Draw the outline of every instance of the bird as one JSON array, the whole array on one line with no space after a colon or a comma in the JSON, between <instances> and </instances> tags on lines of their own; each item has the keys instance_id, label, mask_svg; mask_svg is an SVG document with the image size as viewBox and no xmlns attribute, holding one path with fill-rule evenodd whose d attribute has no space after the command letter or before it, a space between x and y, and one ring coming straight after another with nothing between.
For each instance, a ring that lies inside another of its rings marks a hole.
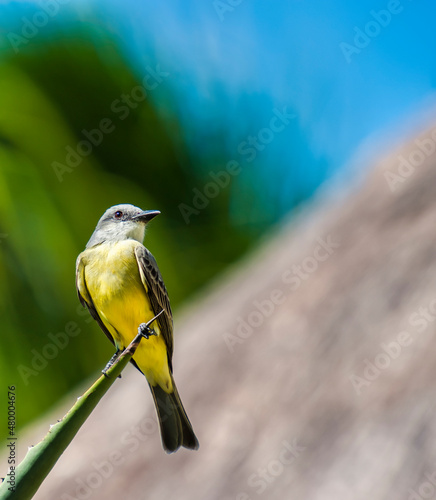
<instances>
[{"instance_id":1,"label":"bird","mask_svg":"<svg viewBox=\"0 0 436 500\"><path fill-rule=\"evenodd\" d=\"M87 309L117 350L110 363L124 350L140 331L145 338L140 343L131 361L145 377L149 385L154 401L160 429L163 449L168 453L172 453L183 447L194 450L198 449L199 443L180 398L173 376L172 358L173 352L173 318L168 294L155 258L143 244L146 228L149 222L161 213L157 210L143 210L130 204L120 204L111 207L104 212L85 248L76 260L76 287L80 302ZM146 323L156 317L149 328Z\"/></svg>"}]
</instances>

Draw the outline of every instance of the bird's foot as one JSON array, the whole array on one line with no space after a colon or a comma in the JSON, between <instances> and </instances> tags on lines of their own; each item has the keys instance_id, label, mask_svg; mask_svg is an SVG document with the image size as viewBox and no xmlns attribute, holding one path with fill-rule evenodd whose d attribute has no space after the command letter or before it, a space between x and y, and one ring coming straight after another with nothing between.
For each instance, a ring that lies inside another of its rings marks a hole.
<instances>
[{"instance_id":1,"label":"bird's foot","mask_svg":"<svg viewBox=\"0 0 436 500\"><path fill-rule=\"evenodd\" d=\"M102 371L103 375L104 375L107 377L106 373L109 369L115 362L118 358L121 353L121 349L117 349L116 353L113 355L105 367Z\"/></svg>"},{"instance_id":2,"label":"bird's foot","mask_svg":"<svg viewBox=\"0 0 436 500\"><path fill-rule=\"evenodd\" d=\"M149 323L141 323L138 328L138 334L142 335L144 338L148 340L150 336L155 335L153 336L157 336L157 334L153 329L149 327Z\"/></svg>"}]
</instances>

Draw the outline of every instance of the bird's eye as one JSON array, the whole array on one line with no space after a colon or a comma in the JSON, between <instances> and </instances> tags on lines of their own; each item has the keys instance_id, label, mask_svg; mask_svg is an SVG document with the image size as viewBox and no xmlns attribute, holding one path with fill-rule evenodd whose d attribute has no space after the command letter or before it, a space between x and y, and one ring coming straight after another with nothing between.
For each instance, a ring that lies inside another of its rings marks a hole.
<instances>
[{"instance_id":1,"label":"bird's eye","mask_svg":"<svg viewBox=\"0 0 436 500\"><path fill-rule=\"evenodd\" d=\"M116 211L114 215L114 218L117 219L121 219L123 215L123 212L119 211Z\"/></svg>"}]
</instances>

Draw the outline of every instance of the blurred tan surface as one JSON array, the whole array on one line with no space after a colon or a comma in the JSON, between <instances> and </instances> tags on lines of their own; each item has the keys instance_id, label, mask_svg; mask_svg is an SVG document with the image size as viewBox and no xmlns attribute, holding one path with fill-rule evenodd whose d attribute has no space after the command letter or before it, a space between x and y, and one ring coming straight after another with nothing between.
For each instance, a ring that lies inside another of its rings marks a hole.
<instances>
[{"instance_id":1,"label":"blurred tan surface","mask_svg":"<svg viewBox=\"0 0 436 500\"><path fill-rule=\"evenodd\" d=\"M436 320L436 171L434 154L430 155L392 190L385 176L386 169L397 173L401 154L419 162L418 146L413 142L380 162L362 186L340 201L318 200L260 248L257 253L238 265L176 318L174 370L181 396L201 444L198 452L181 451L168 457L162 450L147 382L130 367L99 405L38 492L36 500L92 499L243 500L258 498L275 499L335 500L436 498L436 348L434 344Z\"/></svg>"}]
</instances>

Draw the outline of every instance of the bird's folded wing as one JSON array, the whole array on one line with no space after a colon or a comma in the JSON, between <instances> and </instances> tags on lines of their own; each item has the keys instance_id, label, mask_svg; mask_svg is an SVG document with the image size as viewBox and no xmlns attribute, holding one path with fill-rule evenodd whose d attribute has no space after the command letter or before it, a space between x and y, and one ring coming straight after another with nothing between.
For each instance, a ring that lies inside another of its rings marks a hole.
<instances>
[{"instance_id":1,"label":"bird's folded wing","mask_svg":"<svg viewBox=\"0 0 436 500\"><path fill-rule=\"evenodd\" d=\"M173 351L173 323L172 314L168 294L164 283L156 262L152 254L142 245L138 245L135 249L135 253L142 281L147 291L151 306L153 311L156 315L163 310L164 311L157 320L161 333L167 346L168 358L171 370L171 363Z\"/></svg>"}]
</instances>

